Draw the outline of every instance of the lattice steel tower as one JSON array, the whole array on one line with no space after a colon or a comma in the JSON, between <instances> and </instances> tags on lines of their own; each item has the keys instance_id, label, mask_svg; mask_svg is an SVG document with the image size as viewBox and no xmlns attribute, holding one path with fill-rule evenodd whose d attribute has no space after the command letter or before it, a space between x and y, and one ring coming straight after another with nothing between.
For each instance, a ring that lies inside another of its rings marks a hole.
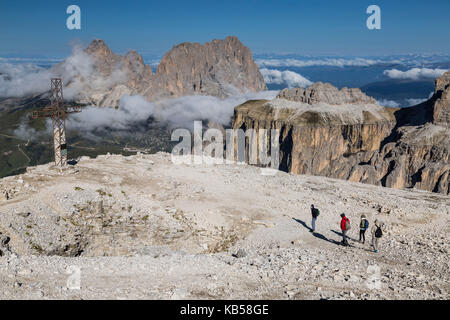
<instances>
[{"instance_id":1,"label":"lattice steel tower","mask_svg":"<svg viewBox=\"0 0 450 320\"><path fill-rule=\"evenodd\" d=\"M32 119L47 118L51 118L52 120L53 135L54 141L54 153L56 166L62 167L67 164L67 146L65 128L65 120L68 114L72 113L81 112L81 107L77 106L73 107L67 107L64 105L62 81L62 78L51 78L51 104L42 110L32 112Z\"/></svg>"}]
</instances>

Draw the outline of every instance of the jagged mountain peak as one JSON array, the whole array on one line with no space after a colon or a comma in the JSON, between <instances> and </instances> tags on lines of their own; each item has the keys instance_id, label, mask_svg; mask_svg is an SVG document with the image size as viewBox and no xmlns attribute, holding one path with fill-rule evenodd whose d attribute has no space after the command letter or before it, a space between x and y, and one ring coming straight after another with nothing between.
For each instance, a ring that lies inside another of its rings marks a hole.
<instances>
[{"instance_id":1,"label":"jagged mountain peak","mask_svg":"<svg viewBox=\"0 0 450 320\"><path fill-rule=\"evenodd\" d=\"M178 96L198 94L225 97L227 94L226 86L233 86L240 90L254 92L267 90L263 77L259 71L258 67L254 61L252 54L249 48L242 44L237 37L231 36L221 40L215 39L204 44L185 42L172 48L169 52L165 54L160 63L156 73L159 78L155 86L160 88L163 94L170 96Z\"/></svg>"},{"instance_id":2,"label":"jagged mountain peak","mask_svg":"<svg viewBox=\"0 0 450 320\"><path fill-rule=\"evenodd\" d=\"M154 76L150 66L145 65L143 58L136 50L130 51L123 56L114 54L102 39L94 39L84 51L93 59L94 72L88 78L82 75L74 77L79 80L77 86L82 89L75 100L80 103L93 104L99 106L118 106L118 102L124 94L140 94L150 101L171 97L177 97L189 95L209 95L223 98L227 96L231 86L243 92L254 92L266 90L265 82L253 58L251 51L233 35L222 40L215 39L204 44L187 42L174 46L162 59ZM92 81L92 77L97 79L100 75L105 81ZM102 86L98 86L99 82Z\"/></svg>"},{"instance_id":3,"label":"jagged mountain peak","mask_svg":"<svg viewBox=\"0 0 450 320\"><path fill-rule=\"evenodd\" d=\"M100 39L94 39L89 45L86 49L85 51L90 54L100 53L104 53L113 54L112 50L107 46L104 40Z\"/></svg>"}]
</instances>

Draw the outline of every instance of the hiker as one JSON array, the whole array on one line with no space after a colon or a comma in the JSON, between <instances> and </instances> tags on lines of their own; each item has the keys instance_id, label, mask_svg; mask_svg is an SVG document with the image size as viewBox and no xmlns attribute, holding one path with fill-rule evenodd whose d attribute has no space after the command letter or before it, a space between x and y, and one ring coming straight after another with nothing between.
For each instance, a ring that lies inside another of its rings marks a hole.
<instances>
[{"instance_id":1,"label":"hiker","mask_svg":"<svg viewBox=\"0 0 450 320\"><path fill-rule=\"evenodd\" d=\"M344 245L348 245L347 237L347 233L351 226L350 225L350 220L346 217L344 213L343 213L340 215L342 219L340 225L343 237L343 239L341 243Z\"/></svg>"},{"instance_id":2,"label":"hiker","mask_svg":"<svg viewBox=\"0 0 450 320\"><path fill-rule=\"evenodd\" d=\"M380 221L376 220L375 219L374 225L371 230L372 236L372 245L374 249L374 252L377 253L379 252L378 247L379 249L379 241L381 238L383 234L384 223Z\"/></svg>"},{"instance_id":3,"label":"hiker","mask_svg":"<svg viewBox=\"0 0 450 320\"><path fill-rule=\"evenodd\" d=\"M369 224L368 219L367 221L365 214L361 215L360 228L359 242L361 242L361 239L363 244L365 243L365 233L369 226Z\"/></svg>"},{"instance_id":4,"label":"hiker","mask_svg":"<svg viewBox=\"0 0 450 320\"><path fill-rule=\"evenodd\" d=\"M315 230L315 224L316 220L320 213L319 209L315 208L313 203L311 206L312 221L311 224L311 228L310 232L314 232Z\"/></svg>"}]
</instances>

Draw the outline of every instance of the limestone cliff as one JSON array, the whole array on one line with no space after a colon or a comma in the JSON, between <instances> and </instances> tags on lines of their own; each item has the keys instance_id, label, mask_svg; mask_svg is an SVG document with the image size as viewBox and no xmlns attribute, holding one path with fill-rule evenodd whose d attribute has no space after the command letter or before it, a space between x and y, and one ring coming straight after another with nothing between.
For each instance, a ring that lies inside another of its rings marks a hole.
<instances>
[{"instance_id":1,"label":"limestone cliff","mask_svg":"<svg viewBox=\"0 0 450 320\"><path fill-rule=\"evenodd\" d=\"M450 127L450 70L436 80L436 86L435 91L433 96L435 101L433 107L433 123Z\"/></svg>"},{"instance_id":2,"label":"limestone cliff","mask_svg":"<svg viewBox=\"0 0 450 320\"><path fill-rule=\"evenodd\" d=\"M176 46L163 57L158 67L156 76L153 82L155 90L148 94L149 99L158 95L167 96L180 96L198 94L202 94L225 97L231 86L240 90L256 92L266 89L263 77L254 61L250 50L235 37L228 37L223 40L214 40L203 45L198 43L183 43Z\"/></svg>"},{"instance_id":3,"label":"limestone cliff","mask_svg":"<svg viewBox=\"0 0 450 320\"><path fill-rule=\"evenodd\" d=\"M65 82L69 96L76 102L101 106L117 106L121 97L127 94L138 94L144 96L149 102L164 98L177 97L188 95L210 95L220 97L224 97L233 92L255 92L267 89L265 83L249 49L245 46L235 37L228 37L223 40L214 40L203 45L198 43L183 43L176 46L165 55L159 65L155 76L150 66L145 65L142 56L135 51L129 52L123 56L114 54L108 47L103 40L95 40L82 52L75 55L58 65L54 67L52 71L66 76Z\"/></svg>"},{"instance_id":4,"label":"limestone cliff","mask_svg":"<svg viewBox=\"0 0 450 320\"><path fill-rule=\"evenodd\" d=\"M304 90L300 88L282 91L274 101L263 100L249 101L235 108L233 128L245 130L251 128L280 129L280 170L300 174L319 175L396 188L417 188L446 194L450 194L450 130L446 126L433 124L431 120L427 122L427 115L431 113L425 106L435 106L438 100L435 96L427 104L405 109L387 108L376 105L373 100L357 90L347 89L340 91L328 84L316 84Z\"/></svg>"}]
</instances>

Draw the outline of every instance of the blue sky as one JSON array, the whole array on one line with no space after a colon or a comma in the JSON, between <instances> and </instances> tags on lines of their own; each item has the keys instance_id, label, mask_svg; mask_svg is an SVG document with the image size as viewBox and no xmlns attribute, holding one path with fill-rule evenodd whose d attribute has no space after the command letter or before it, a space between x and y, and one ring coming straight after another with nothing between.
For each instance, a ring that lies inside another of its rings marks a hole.
<instances>
[{"instance_id":1,"label":"blue sky","mask_svg":"<svg viewBox=\"0 0 450 320\"><path fill-rule=\"evenodd\" d=\"M274 1L256 0L229 0L139 1L135 0L119 1L82 1L78 0L30 1L10 1L0 0L0 55L28 55L63 56L69 53L72 41L80 41L85 44L96 38L104 39L113 51L124 53L130 49L135 49L144 54L163 54L176 44L184 41L203 42L236 34L254 53L293 53L305 55L387 55L409 53L450 53L450 0L417 1L335 0L278 0ZM382 30L367 30L366 25L366 7L375 3L381 7ZM67 30L66 25L66 8L73 3L81 7L82 30Z\"/></svg>"}]
</instances>

